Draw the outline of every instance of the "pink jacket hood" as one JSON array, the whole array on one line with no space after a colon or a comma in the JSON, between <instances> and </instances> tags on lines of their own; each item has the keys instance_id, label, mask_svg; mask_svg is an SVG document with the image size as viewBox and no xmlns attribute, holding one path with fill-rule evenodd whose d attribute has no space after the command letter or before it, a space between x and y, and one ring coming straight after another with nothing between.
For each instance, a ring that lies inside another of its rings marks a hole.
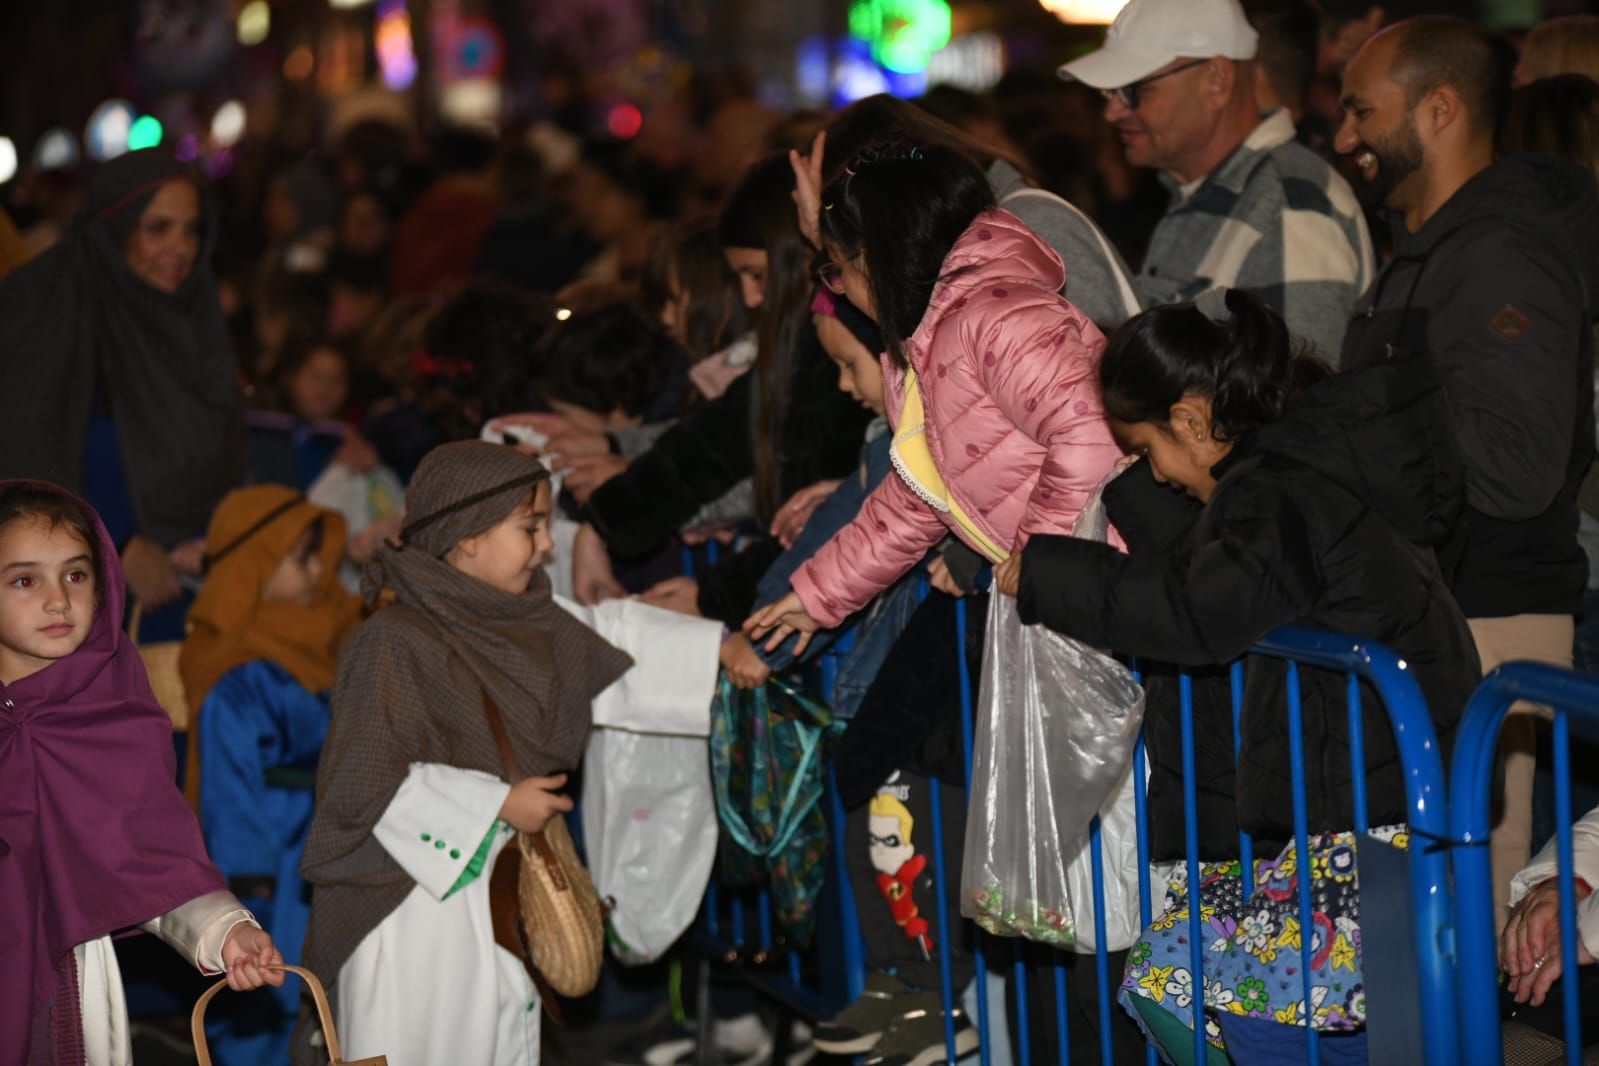
<instances>
[{"instance_id":1,"label":"pink jacket hood","mask_svg":"<svg viewBox=\"0 0 1599 1066\"><path fill-rule=\"evenodd\" d=\"M929 448L952 497L992 540L1009 548L1037 532L1067 533L1095 488L1107 477L1119 453L1106 423L1098 386L1098 364L1106 341L1090 320L1059 293L1067 275L1059 256L1013 215L997 209L977 217L944 261L944 276L905 352L920 381ZM954 527L948 514L933 509L895 474L877 488L854 520L796 573L792 584L812 618L835 626L903 574ZM884 355L887 413L896 430L904 400L905 373Z\"/></svg>"}]
</instances>

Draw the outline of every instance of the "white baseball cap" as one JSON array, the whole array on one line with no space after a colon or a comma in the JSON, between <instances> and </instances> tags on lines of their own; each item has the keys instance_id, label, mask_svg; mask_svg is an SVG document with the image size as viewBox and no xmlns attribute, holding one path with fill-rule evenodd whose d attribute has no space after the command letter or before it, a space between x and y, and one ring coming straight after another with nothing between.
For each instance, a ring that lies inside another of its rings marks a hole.
<instances>
[{"instance_id":1,"label":"white baseball cap","mask_svg":"<svg viewBox=\"0 0 1599 1066\"><path fill-rule=\"evenodd\" d=\"M1207 58L1216 56L1245 61L1256 57L1258 34L1248 21L1238 0L1130 0L1109 28L1103 47L1058 69L1060 76L1100 89L1117 89L1144 78L1179 58Z\"/></svg>"}]
</instances>

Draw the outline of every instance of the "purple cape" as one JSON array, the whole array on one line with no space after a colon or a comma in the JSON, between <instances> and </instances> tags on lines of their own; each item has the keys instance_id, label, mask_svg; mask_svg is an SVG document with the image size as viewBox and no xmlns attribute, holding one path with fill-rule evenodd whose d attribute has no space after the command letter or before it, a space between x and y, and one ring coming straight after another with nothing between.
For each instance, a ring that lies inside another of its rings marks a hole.
<instances>
[{"instance_id":1,"label":"purple cape","mask_svg":"<svg viewBox=\"0 0 1599 1066\"><path fill-rule=\"evenodd\" d=\"M71 655L10 686L0 686L0 990L0 1063L27 1062L33 1016L58 988L58 969L75 946L155 918L190 900L226 886L207 856L197 821L176 786L176 761L170 721L153 696L140 655L120 626L126 599L119 556L98 516L85 504L96 525L103 571L102 602L85 643Z\"/></svg>"}]
</instances>

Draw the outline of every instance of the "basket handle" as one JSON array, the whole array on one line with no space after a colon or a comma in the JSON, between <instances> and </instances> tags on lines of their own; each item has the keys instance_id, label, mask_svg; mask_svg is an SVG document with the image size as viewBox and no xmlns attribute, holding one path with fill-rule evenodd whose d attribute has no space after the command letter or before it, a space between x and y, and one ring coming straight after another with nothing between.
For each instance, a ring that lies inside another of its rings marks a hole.
<instances>
[{"instance_id":1,"label":"basket handle","mask_svg":"<svg viewBox=\"0 0 1599 1066\"><path fill-rule=\"evenodd\" d=\"M342 1061L342 1054L333 1022L331 1009L324 987L314 973L299 966L285 964L262 969L277 970L298 975L312 994L321 1023L330 1060L334 1065ZM196 1002L191 1018L191 1033L199 1066L213 1066L205 1034L204 1020L208 1004L228 985L224 978L212 985Z\"/></svg>"}]
</instances>

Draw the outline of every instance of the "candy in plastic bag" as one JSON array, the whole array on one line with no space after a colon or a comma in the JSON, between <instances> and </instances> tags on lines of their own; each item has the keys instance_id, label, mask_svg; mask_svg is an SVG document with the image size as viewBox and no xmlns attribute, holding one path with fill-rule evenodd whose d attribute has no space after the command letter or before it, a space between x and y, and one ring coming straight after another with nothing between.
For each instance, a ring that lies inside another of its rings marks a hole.
<instances>
[{"instance_id":1,"label":"candy in plastic bag","mask_svg":"<svg viewBox=\"0 0 1599 1066\"><path fill-rule=\"evenodd\" d=\"M1095 950L1093 882L1089 837L1091 821L1099 814L1104 871L1107 950L1129 947L1138 935L1138 880L1131 757L1142 722L1144 690L1123 665L1088 646L1047 629L1022 625L1014 598L996 593L991 599L979 702L962 885L962 913L993 934L1022 936L1077 951Z\"/></svg>"}]
</instances>

